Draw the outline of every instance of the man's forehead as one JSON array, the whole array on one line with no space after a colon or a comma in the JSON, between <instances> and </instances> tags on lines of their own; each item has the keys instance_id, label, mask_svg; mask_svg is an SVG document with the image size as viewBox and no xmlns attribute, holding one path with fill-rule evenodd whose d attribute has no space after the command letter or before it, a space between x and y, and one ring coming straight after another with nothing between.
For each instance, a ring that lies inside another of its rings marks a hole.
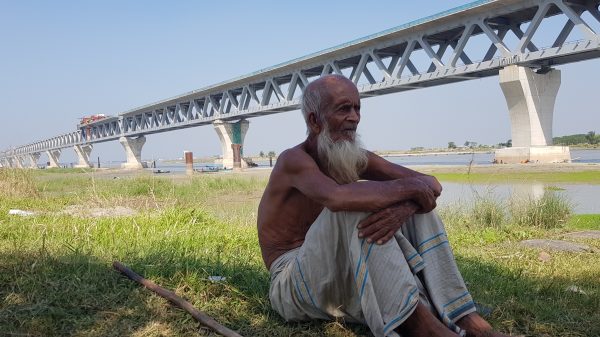
<instances>
[{"instance_id":1,"label":"man's forehead","mask_svg":"<svg viewBox=\"0 0 600 337\"><path fill-rule=\"evenodd\" d=\"M342 76L334 76L330 75L320 79L321 83L323 89L329 90L338 89L348 89L352 88L352 89L356 90L354 83L347 78Z\"/></svg>"},{"instance_id":2,"label":"man's forehead","mask_svg":"<svg viewBox=\"0 0 600 337\"><path fill-rule=\"evenodd\" d=\"M338 76L328 76L330 77L323 78L321 84L321 92L329 99L334 99L342 95L346 95L351 96L358 95L358 91L356 87L353 82L348 79L344 77Z\"/></svg>"}]
</instances>

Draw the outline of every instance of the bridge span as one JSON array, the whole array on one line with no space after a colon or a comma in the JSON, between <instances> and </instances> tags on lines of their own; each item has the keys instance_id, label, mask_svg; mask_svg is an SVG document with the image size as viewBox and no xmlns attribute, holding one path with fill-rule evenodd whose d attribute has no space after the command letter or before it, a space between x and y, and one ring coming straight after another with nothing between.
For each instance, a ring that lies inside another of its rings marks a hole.
<instances>
[{"instance_id":1,"label":"bridge span","mask_svg":"<svg viewBox=\"0 0 600 337\"><path fill-rule=\"evenodd\" d=\"M600 57L600 35L591 26L590 19L600 23L599 0L480 0L381 32L220 83L82 125L72 132L0 152L0 166L19 167L36 167L41 154L46 152L51 166L58 166L61 150L73 147L79 159L79 166L90 167L89 157L95 143L119 140L127 155L126 168L142 168L141 153L147 135L209 124L213 125L221 141L224 167L243 166L243 162L233 163L234 151L242 146L250 118L298 109L301 93L310 81L327 74L340 74L348 77L357 85L362 98L499 75L501 88L506 98L510 116L513 148L497 150L496 159L503 162L519 162L525 160L545 162L570 161L569 148L552 146L552 127L554 104L560 85L561 75L553 66ZM542 23L562 17L561 26L551 45L538 47L534 42ZM474 59L467 47L475 44L481 52L482 59ZM418 58L425 58L427 66L419 68Z\"/></svg>"}]
</instances>

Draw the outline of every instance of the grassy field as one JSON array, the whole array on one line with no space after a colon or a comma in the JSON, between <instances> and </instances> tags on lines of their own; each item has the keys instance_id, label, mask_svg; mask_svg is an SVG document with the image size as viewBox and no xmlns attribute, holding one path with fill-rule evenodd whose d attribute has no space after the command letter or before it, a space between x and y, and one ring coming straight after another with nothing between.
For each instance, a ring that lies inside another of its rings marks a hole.
<instances>
[{"instance_id":1,"label":"grassy field","mask_svg":"<svg viewBox=\"0 0 600 337\"><path fill-rule=\"evenodd\" d=\"M201 328L189 315L116 273L111 267L112 260L119 260L158 284L171 289L220 322L246 336L371 336L364 327L337 322L286 324L270 308L267 295L269 277L260 257L255 226L257 204L266 183L265 178L229 175L205 175L192 178L157 178L150 176L101 175L91 171L61 170L30 171L18 170L0 170L0 336L211 336L210 332ZM600 215L563 216L556 224L532 226L517 220L516 214L502 210L506 208L484 200L476 205L463 205L441 210L460 269L477 302L491 311L488 318L496 328L511 334L529 336L600 336L600 241L578 240L595 248L594 252L582 253L549 252L541 261L539 251L519 246L519 240L536 238L561 238L564 233L585 229L600 229ZM28 217L8 215L10 208L36 212ZM225 276L227 281L214 283L207 279L213 275Z\"/></svg>"},{"instance_id":2,"label":"grassy field","mask_svg":"<svg viewBox=\"0 0 600 337\"><path fill-rule=\"evenodd\" d=\"M577 183L600 184L600 172L594 171L562 172L556 172L498 172L493 174L476 172L452 173L433 173L437 178L442 181L468 183L496 183L519 182L563 183Z\"/></svg>"}]
</instances>

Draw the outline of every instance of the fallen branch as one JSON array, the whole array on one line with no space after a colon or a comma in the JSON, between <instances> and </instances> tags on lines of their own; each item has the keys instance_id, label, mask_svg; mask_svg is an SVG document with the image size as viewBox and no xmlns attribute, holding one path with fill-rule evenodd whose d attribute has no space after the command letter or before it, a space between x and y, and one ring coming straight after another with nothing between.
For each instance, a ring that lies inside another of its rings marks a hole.
<instances>
[{"instance_id":1,"label":"fallen branch","mask_svg":"<svg viewBox=\"0 0 600 337\"><path fill-rule=\"evenodd\" d=\"M195 308L188 302L171 291L157 285L151 281L144 278L118 261L113 261L113 267L120 272L132 280L139 283L160 296L167 299L175 305L191 314L199 322L225 337L242 337L242 336L217 322L209 316Z\"/></svg>"}]
</instances>

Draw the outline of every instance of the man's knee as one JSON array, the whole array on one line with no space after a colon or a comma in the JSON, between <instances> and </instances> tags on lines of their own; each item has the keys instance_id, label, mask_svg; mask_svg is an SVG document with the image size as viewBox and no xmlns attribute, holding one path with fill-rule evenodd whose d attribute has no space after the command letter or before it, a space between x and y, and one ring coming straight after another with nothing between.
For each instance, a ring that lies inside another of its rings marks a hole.
<instances>
[{"instance_id":1,"label":"man's knee","mask_svg":"<svg viewBox=\"0 0 600 337\"><path fill-rule=\"evenodd\" d=\"M325 207L319 217L320 218L322 216L330 218L334 222L340 224L357 224L364 219L372 213L367 212L347 211L340 211L334 212L326 208Z\"/></svg>"},{"instance_id":2,"label":"man's knee","mask_svg":"<svg viewBox=\"0 0 600 337\"><path fill-rule=\"evenodd\" d=\"M415 224L432 223L444 225L436 209L433 210L427 213L416 213L409 219Z\"/></svg>"}]
</instances>

